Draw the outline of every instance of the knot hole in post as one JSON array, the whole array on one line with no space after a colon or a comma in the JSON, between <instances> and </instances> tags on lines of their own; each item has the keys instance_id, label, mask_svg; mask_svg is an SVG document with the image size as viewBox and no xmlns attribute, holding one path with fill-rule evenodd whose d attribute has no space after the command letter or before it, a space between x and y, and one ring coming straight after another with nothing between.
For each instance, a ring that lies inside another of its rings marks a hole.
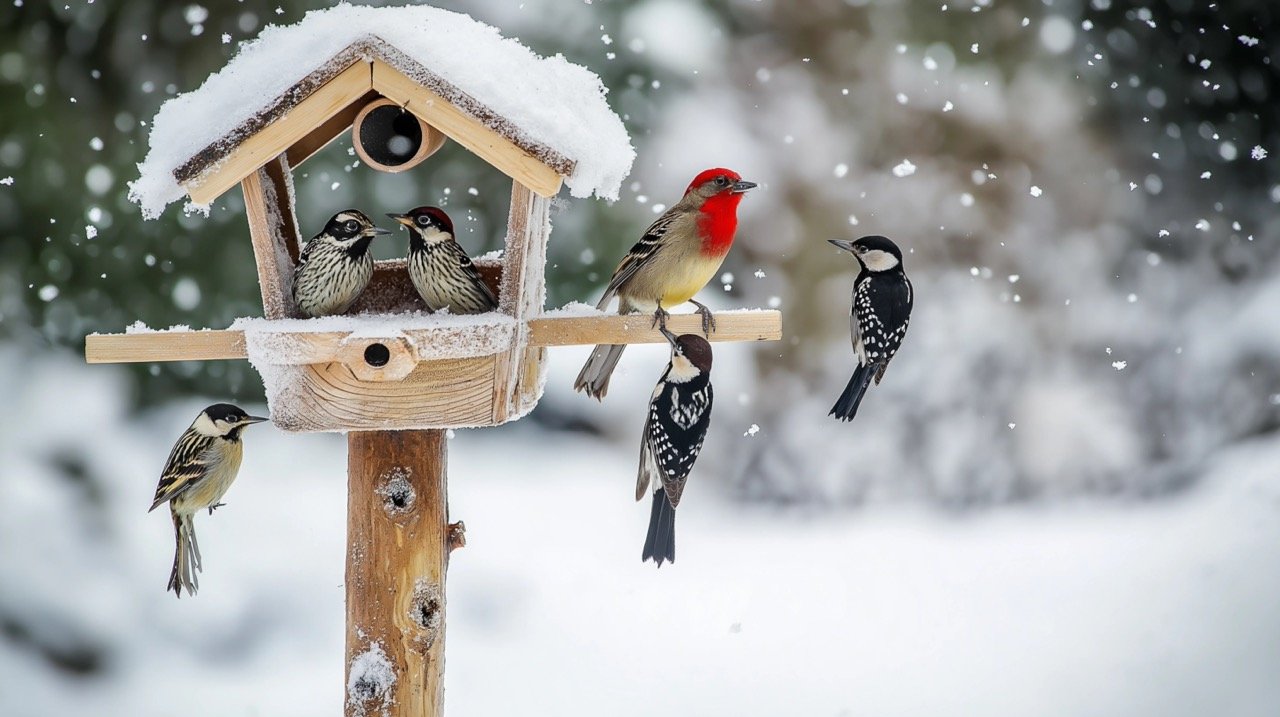
<instances>
[{"instance_id":1,"label":"knot hole in post","mask_svg":"<svg viewBox=\"0 0 1280 717\"><path fill-rule=\"evenodd\" d=\"M420 577L416 582L413 597L410 608L410 618L424 633L420 639L424 650L430 649L437 638L443 621L444 598L443 593L437 585Z\"/></svg>"},{"instance_id":2,"label":"knot hole in post","mask_svg":"<svg viewBox=\"0 0 1280 717\"><path fill-rule=\"evenodd\" d=\"M394 467L380 476L375 492L382 499L384 511L393 519L407 514L411 512L416 502L416 492L409 479L412 475L412 470L407 467Z\"/></svg>"}]
</instances>

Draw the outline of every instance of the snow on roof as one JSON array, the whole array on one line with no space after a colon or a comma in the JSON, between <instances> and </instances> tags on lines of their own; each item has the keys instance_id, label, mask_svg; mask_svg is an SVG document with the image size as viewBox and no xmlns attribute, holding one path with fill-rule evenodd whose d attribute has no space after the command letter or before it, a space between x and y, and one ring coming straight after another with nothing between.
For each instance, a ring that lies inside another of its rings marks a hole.
<instances>
[{"instance_id":1,"label":"snow on roof","mask_svg":"<svg viewBox=\"0 0 1280 717\"><path fill-rule=\"evenodd\" d=\"M195 90L166 101L152 121L148 156L139 166L140 176L130 184L130 199L141 206L145 218L156 218L167 205L186 196L175 174L196 158L212 155L215 160L274 118L272 111L288 111L290 101L317 88L316 77L337 57L355 46L366 61L372 54L423 82L425 70L444 84L432 88L473 117L501 133L560 172L571 167L564 181L572 196L615 199L636 155L624 126L605 101L607 89L596 74L559 56L541 58L516 40L502 37L498 30L466 15L428 6L377 8L340 4L330 9L309 12L295 25L266 27L256 40L242 44L235 58Z\"/></svg>"}]
</instances>

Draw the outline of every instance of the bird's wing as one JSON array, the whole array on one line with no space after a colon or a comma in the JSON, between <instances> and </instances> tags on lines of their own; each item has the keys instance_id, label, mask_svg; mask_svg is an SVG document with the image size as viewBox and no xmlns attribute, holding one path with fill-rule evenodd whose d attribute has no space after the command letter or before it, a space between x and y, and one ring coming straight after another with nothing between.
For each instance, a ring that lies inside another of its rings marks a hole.
<instances>
[{"instance_id":1,"label":"bird's wing","mask_svg":"<svg viewBox=\"0 0 1280 717\"><path fill-rule=\"evenodd\" d=\"M210 450L217 438L203 435L189 428L180 437L172 449L158 484L151 510L187 491L206 474L210 460Z\"/></svg>"},{"instance_id":2,"label":"bird's wing","mask_svg":"<svg viewBox=\"0 0 1280 717\"><path fill-rule=\"evenodd\" d=\"M646 418L642 434L636 486L636 501L642 500L647 492L651 482L657 483L661 480L650 443L650 419Z\"/></svg>"},{"instance_id":3,"label":"bird's wing","mask_svg":"<svg viewBox=\"0 0 1280 717\"><path fill-rule=\"evenodd\" d=\"M490 309L497 309L498 302L491 289L483 280L467 252L455 240L453 243L459 266L464 275L482 292Z\"/></svg>"},{"instance_id":4,"label":"bird's wing","mask_svg":"<svg viewBox=\"0 0 1280 717\"><path fill-rule=\"evenodd\" d=\"M880 365L876 375L877 386L881 381L889 363L896 354L906 333L913 304L913 288L909 280L903 274L899 280L874 282L871 288L871 302L882 322L879 333L879 344L878 348Z\"/></svg>"},{"instance_id":5,"label":"bird's wing","mask_svg":"<svg viewBox=\"0 0 1280 717\"><path fill-rule=\"evenodd\" d=\"M597 308L603 310L622 287L646 264L653 258L662 246L664 237L682 213L673 209L668 210L648 227L639 241L633 246L619 264L612 277Z\"/></svg>"},{"instance_id":6,"label":"bird's wing","mask_svg":"<svg viewBox=\"0 0 1280 717\"><path fill-rule=\"evenodd\" d=\"M651 403L651 416L653 428L650 432L650 446L665 490L672 506L677 506L689 474L701 451L709 426L713 397L712 385L708 381L701 389L689 390L684 386L667 385L662 396Z\"/></svg>"}]
</instances>

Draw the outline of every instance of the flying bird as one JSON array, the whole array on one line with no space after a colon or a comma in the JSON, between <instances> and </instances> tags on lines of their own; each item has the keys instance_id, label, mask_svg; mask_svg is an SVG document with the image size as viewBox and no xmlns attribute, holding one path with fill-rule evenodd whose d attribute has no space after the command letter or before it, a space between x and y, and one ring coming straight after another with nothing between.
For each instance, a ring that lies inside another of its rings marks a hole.
<instances>
[{"instance_id":1,"label":"flying bird","mask_svg":"<svg viewBox=\"0 0 1280 717\"><path fill-rule=\"evenodd\" d=\"M687 334L677 337L663 329L672 347L670 363L653 391L643 432L636 488L636 501L642 500L650 485L654 488L649 527L642 553L642 561L653 559L659 568L665 561L675 562L674 527L675 513L688 477L703 445L709 425L713 399L710 371L712 364L712 347L701 335Z\"/></svg>"},{"instance_id":2,"label":"flying bird","mask_svg":"<svg viewBox=\"0 0 1280 717\"><path fill-rule=\"evenodd\" d=\"M301 314L311 317L340 314L348 310L367 286L373 274L374 261L368 250L373 237L391 233L377 226L362 212L351 209L334 214L322 231L309 241L303 249L294 274L293 296Z\"/></svg>"},{"instance_id":3,"label":"flying bird","mask_svg":"<svg viewBox=\"0 0 1280 717\"><path fill-rule=\"evenodd\" d=\"M889 363L896 354L907 330L913 303L913 288L904 271L901 252L895 243L883 236L872 235L853 240L828 240L834 245L851 253L859 261L860 269L854 283L850 324L853 347L858 363L848 384L829 414L843 421L852 421L873 377L878 385L882 379Z\"/></svg>"},{"instance_id":4,"label":"flying bird","mask_svg":"<svg viewBox=\"0 0 1280 717\"><path fill-rule=\"evenodd\" d=\"M387 214L408 229L410 237L408 261L408 272L417 291L432 312L446 310L455 314L477 314L495 310L498 305L497 298L481 278L469 256L455 238L452 221L441 208L424 206L402 214Z\"/></svg>"},{"instance_id":5,"label":"flying bird","mask_svg":"<svg viewBox=\"0 0 1280 717\"><path fill-rule=\"evenodd\" d=\"M700 172L688 186L683 197L652 224L619 264L596 307L603 311L615 296L619 299L618 313L653 312L656 323L665 327L667 309L686 302L695 304L702 317L704 334L714 330L714 321L709 308L692 299L716 274L733 243L737 226L737 208L745 192L757 186L728 169L716 168ZM597 345L575 381L575 388L600 401L606 395L610 378L624 350L625 345Z\"/></svg>"},{"instance_id":6,"label":"flying bird","mask_svg":"<svg viewBox=\"0 0 1280 717\"><path fill-rule=\"evenodd\" d=\"M214 509L222 505L219 501L236 478L243 457L242 432L247 426L269 419L249 415L238 406L222 403L206 407L181 435L173 447L163 471L149 513L168 501L176 534L176 553L167 589L180 598L184 588L189 595L195 595L198 588L197 573L202 570L201 559L193 523L194 514L205 508L212 514Z\"/></svg>"}]
</instances>

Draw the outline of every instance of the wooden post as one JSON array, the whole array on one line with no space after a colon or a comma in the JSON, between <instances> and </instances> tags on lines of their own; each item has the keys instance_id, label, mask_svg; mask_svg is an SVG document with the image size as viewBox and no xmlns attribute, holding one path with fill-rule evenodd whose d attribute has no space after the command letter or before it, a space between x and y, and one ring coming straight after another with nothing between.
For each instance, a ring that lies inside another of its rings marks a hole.
<instances>
[{"instance_id":1,"label":"wooden post","mask_svg":"<svg viewBox=\"0 0 1280 717\"><path fill-rule=\"evenodd\" d=\"M443 430L353 432L348 434L349 467L348 546L346 577L347 619L345 717L436 717L442 710L445 597L445 574L450 546L462 544L461 536L448 525L446 478L446 438Z\"/></svg>"}]
</instances>

